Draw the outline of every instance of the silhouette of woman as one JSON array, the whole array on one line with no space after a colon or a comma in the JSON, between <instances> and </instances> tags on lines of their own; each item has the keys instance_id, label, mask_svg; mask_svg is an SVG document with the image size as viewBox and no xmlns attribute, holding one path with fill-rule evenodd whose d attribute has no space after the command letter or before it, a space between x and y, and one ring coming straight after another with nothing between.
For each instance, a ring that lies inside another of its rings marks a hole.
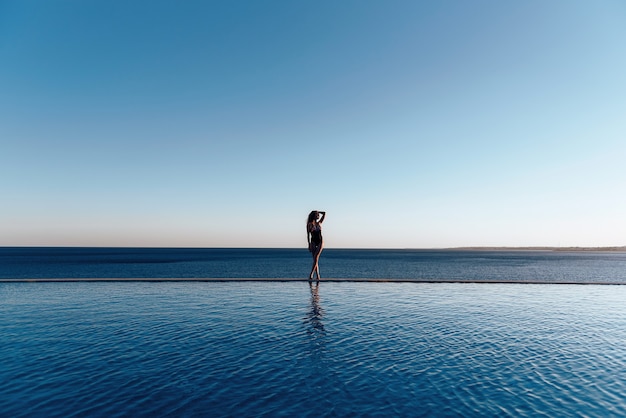
<instances>
[{"instance_id":1,"label":"silhouette of woman","mask_svg":"<svg viewBox=\"0 0 626 418\"><path fill-rule=\"evenodd\" d=\"M309 280L313 280L315 274L317 274L317 280L320 280L319 268L318 264L320 255L323 248L323 241L321 229L321 225L325 218L326 212L322 211L314 211L316 210L310 212L307 222L307 238L309 251L312 253L313 261L311 272L309 276Z\"/></svg>"}]
</instances>

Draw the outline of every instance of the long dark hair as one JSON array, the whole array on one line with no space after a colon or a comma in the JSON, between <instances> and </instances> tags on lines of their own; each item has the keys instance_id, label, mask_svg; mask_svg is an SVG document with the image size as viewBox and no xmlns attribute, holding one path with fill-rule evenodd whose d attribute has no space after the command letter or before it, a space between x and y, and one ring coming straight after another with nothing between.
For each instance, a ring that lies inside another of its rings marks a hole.
<instances>
[{"instance_id":1,"label":"long dark hair","mask_svg":"<svg viewBox=\"0 0 626 418\"><path fill-rule=\"evenodd\" d=\"M314 210L310 212L308 216L307 225L310 223L314 222L317 219L318 211Z\"/></svg>"}]
</instances>

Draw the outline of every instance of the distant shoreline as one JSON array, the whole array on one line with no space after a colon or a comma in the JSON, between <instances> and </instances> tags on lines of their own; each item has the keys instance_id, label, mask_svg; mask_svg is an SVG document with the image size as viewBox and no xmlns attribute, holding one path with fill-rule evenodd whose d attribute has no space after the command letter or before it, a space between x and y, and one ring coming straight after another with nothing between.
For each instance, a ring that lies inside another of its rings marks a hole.
<instances>
[{"instance_id":1,"label":"distant shoreline","mask_svg":"<svg viewBox=\"0 0 626 418\"><path fill-rule=\"evenodd\" d=\"M545 251L568 252L626 252L626 246L598 247L544 247L537 246L533 247L459 247L447 248L443 249L452 251L456 250L463 251Z\"/></svg>"}]
</instances>

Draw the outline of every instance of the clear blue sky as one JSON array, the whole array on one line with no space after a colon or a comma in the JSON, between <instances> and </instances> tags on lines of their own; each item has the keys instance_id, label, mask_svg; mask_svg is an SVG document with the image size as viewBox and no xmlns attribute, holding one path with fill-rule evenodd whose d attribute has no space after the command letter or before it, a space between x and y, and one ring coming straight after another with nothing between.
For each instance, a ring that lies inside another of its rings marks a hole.
<instances>
[{"instance_id":1,"label":"clear blue sky","mask_svg":"<svg viewBox=\"0 0 626 418\"><path fill-rule=\"evenodd\" d=\"M305 218L312 208L328 211L324 234L327 247L417 248L421 247L563 245L591 246L626 245L626 5L622 0L439 1L56 1L0 1L0 245L305 247Z\"/></svg>"}]
</instances>

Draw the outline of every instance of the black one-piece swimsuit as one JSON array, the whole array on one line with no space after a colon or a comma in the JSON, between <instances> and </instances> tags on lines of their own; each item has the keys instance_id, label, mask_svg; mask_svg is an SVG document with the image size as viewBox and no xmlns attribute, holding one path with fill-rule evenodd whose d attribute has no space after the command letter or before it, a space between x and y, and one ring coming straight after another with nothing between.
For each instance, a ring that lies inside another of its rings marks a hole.
<instances>
[{"instance_id":1,"label":"black one-piece swimsuit","mask_svg":"<svg viewBox=\"0 0 626 418\"><path fill-rule=\"evenodd\" d=\"M322 242L322 238L321 229L316 228L311 231L311 243L315 245L320 245Z\"/></svg>"}]
</instances>

